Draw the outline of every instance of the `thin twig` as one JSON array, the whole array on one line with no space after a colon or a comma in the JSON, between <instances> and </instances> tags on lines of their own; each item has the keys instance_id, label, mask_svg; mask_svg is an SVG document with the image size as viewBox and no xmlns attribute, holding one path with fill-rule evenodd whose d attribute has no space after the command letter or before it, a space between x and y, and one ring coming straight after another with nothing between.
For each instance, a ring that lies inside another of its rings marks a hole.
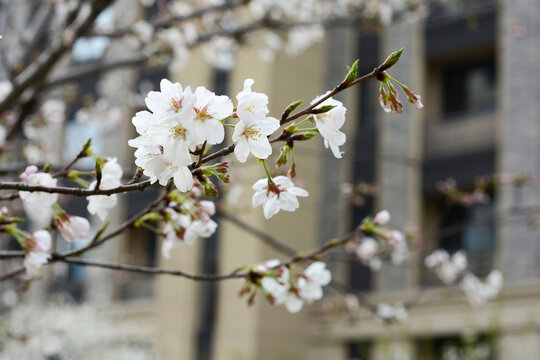
<instances>
[{"instance_id":1,"label":"thin twig","mask_svg":"<svg viewBox=\"0 0 540 360\"><path fill-rule=\"evenodd\" d=\"M16 268L3 274L0 274L0 282L14 277L18 275L22 274L25 272L25 268L21 266L21 267Z\"/></svg>"},{"instance_id":2,"label":"thin twig","mask_svg":"<svg viewBox=\"0 0 540 360\"><path fill-rule=\"evenodd\" d=\"M189 273L179 270L171 270L153 267L139 266L133 265L112 263L100 261L69 257L61 257L53 260L56 261L85 266L99 267L108 269L133 272L149 274L163 274L187 278L188 279L199 281L217 281L238 278L244 278L249 275L246 273L240 273L236 270L228 274L195 274Z\"/></svg>"},{"instance_id":3,"label":"thin twig","mask_svg":"<svg viewBox=\"0 0 540 360\"><path fill-rule=\"evenodd\" d=\"M222 210L218 210L215 214L219 217L227 220L234 224L243 230L255 236L267 245L281 253L290 256L297 255L298 251L292 247L278 240L272 236L263 231L262 231L243 221L239 218L229 213Z\"/></svg>"}]
</instances>

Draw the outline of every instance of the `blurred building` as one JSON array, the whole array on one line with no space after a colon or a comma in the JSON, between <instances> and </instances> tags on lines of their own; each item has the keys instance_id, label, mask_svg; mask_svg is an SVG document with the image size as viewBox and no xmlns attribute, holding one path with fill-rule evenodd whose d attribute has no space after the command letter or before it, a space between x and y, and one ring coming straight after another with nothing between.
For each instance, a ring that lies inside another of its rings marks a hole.
<instances>
[{"instance_id":1,"label":"blurred building","mask_svg":"<svg viewBox=\"0 0 540 360\"><path fill-rule=\"evenodd\" d=\"M378 83L369 81L341 97L348 109L346 156L338 161L316 141L298 145L299 179L303 179L311 197L301 200L301 210L294 214L281 214L266 222L259 211L245 210L249 205L250 190L235 201L235 213L247 222L300 249L306 249L345 232L366 215L385 208L392 213L391 226L401 228L417 223L425 237L423 247L414 253L405 267L384 266L377 274L356 262L334 261L334 276L375 301L418 301L404 324L390 326L373 319L353 316L314 305L296 316L268 305L261 295L250 309L236 296L241 283L200 284L173 278L159 278L157 290L160 342L165 358L224 359L421 359L432 360L463 359L500 360L537 357L540 350L540 272L538 230L529 224L530 210L538 205L540 193L535 185L520 188L499 186L488 204L466 207L449 204L436 190L436 182L453 177L463 189L472 188L476 176L497 173L516 175L529 171L534 178L539 178L540 114L538 110L540 3L533 1L496 2L479 1L461 6L438 7L421 23L399 22L383 33L348 30L330 30L323 46L315 46L299 58L281 58L273 64L252 66L254 55L249 49L240 54L235 68L228 72L226 89L233 95L247 76L255 78L255 89L269 94L272 112L278 115L287 104L298 98L310 99L337 84L344 77L345 65L360 58L360 73L369 72L392 51L405 46L405 53L391 74L422 94L425 107L421 112L407 105L402 115L385 114L378 105ZM502 269L506 282L502 297L480 309L473 309L458 293L439 286L423 268L422 257L437 247L452 252L462 249L468 252L471 270L483 277L493 268ZM238 265L281 256L250 235L222 219L218 239L200 243L194 248L177 249L175 259L162 265L200 271L215 270L203 260L218 258L218 272L226 272ZM359 208L338 197L341 182L377 182L379 194ZM263 174L254 164L254 170L236 173L247 187ZM200 76L191 69L189 74L178 74L181 83L200 83ZM215 71L207 84L217 80Z\"/></svg>"}]
</instances>

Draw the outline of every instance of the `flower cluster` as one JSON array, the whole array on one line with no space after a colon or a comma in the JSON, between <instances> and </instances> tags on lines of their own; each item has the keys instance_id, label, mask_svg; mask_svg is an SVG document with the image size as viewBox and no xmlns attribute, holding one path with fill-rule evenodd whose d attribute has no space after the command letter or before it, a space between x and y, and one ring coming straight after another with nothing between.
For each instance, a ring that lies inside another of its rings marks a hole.
<instances>
[{"instance_id":1,"label":"flower cluster","mask_svg":"<svg viewBox=\"0 0 540 360\"><path fill-rule=\"evenodd\" d=\"M272 149L267 137L277 130L280 126L279 121L271 117L267 117L268 111L268 98L265 94L252 92L250 87L254 84L252 79L247 79L244 83L244 89L237 95L238 105L236 113L240 121L236 124L233 136L233 140L236 144L235 151L235 155L240 162L245 162L250 153L260 159L266 159L272 153Z\"/></svg>"},{"instance_id":2,"label":"flower cluster","mask_svg":"<svg viewBox=\"0 0 540 360\"><path fill-rule=\"evenodd\" d=\"M373 219L366 218L360 226L360 232L355 240L351 241L347 246L348 250L356 253L359 260L365 265L369 266L372 270L377 271L382 267L383 259L388 260L393 264L397 266L403 264L409 255L409 248L406 237L401 231L389 229L384 227L390 221L391 217L390 213L386 210L382 210L373 217Z\"/></svg>"},{"instance_id":3,"label":"flower cluster","mask_svg":"<svg viewBox=\"0 0 540 360\"><path fill-rule=\"evenodd\" d=\"M29 276L36 276L40 274L42 266L47 263L51 256L49 252L51 248L51 237L50 233L44 230L39 230L28 236L23 245L26 253L24 260L24 266Z\"/></svg>"},{"instance_id":4,"label":"flower cluster","mask_svg":"<svg viewBox=\"0 0 540 360\"><path fill-rule=\"evenodd\" d=\"M99 184L99 190L106 190L115 188L121 185L121 179L123 175L123 171L116 158L107 158L105 163L103 164L101 172L101 180ZM89 213L93 215L97 215L103 222L106 219L109 209L114 207L117 203L117 197L116 193L111 195L93 195L88 197L88 204L87 208ZM89 184L89 189L94 190L98 185L98 181L96 180Z\"/></svg>"},{"instance_id":5,"label":"flower cluster","mask_svg":"<svg viewBox=\"0 0 540 360\"><path fill-rule=\"evenodd\" d=\"M475 179L472 191L467 191L459 189L456 182L453 178L438 182L436 185L437 190L445 196L450 203L468 207L480 204L485 204L489 202L492 194L494 193L498 185L507 186L511 185L517 187L532 184L532 176L528 173L523 173L512 177L506 174L497 174L480 176Z\"/></svg>"},{"instance_id":6,"label":"flower cluster","mask_svg":"<svg viewBox=\"0 0 540 360\"><path fill-rule=\"evenodd\" d=\"M190 152L202 151L204 146L223 143L225 132L223 122L233 116L233 102L226 96L218 96L203 87L199 87L193 92L189 86L183 89L180 84L163 79L160 84L160 91L151 91L145 99L148 109L152 112L140 111L132 120L140 137L130 140L129 144L137 149L135 153L137 165L144 169L144 174L150 177L152 182L158 181L164 186L172 177L177 188L185 193L193 187L193 177L189 166L193 163ZM233 139L236 143L235 154L239 161L245 162L250 153L261 159L265 159L273 152L267 137L279 128L279 120L267 116L268 112L268 97L264 94L250 91L254 80L246 79L243 90L237 96L238 103L235 115L239 120L235 127Z\"/></svg>"},{"instance_id":7,"label":"flower cluster","mask_svg":"<svg viewBox=\"0 0 540 360\"><path fill-rule=\"evenodd\" d=\"M450 256L444 249L438 249L425 258L424 262L426 267L435 271L440 280L445 284L448 285L452 284L463 274L467 267L467 258L464 251L459 251Z\"/></svg>"},{"instance_id":8,"label":"flower cluster","mask_svg":"<svg viewBox=\"0 0 540 360\"><path fill-rule=\"evenodd\" d=\"M465 275L461 283L461 287L472 307L478 307L497 297L502 288L503 282L503 277L500 271L493 269L484 281L481 280L473 274L469 273Z\"/></svg>"},{"instance_id":9,"label":"flower cluster","mask_svg":"<svg viewBox=\"0 0 540 360\"><path fill-rule=\"evenodd\" d=\"M213 235L217 228L217 224L209 217L215 214L215 205L212 201L200 200L196 200L200 195L200 191L198 187L193 187L192 191L185 196L178 196L179 204L173 201L165 211L165 224L162 231L162 235L164 238L161 249L163 258L170 258L170 251L182 241L190 245L195 243L198 238L205 238Z\"/></svg>"},{"instance_id":10,"label":"flower cluster","mask_svg":"<svg viewBox=\"0 0 540 360\"><path fill-rule=\"evenodd\" d=\"M385 321L396 321L400 322L405 321L408 317L408 313L406 307L401 303L396 303L392 305L387 303L377 303L376 313L379 318Z\"/></svg>"},{"instance_id":11,"label":"flower cluster","mask_svg":"<svg viewBox=\"0 0 540 360\"><path fill-rule=\"evenodd\" d=\"M373 183L360 182L356 184L346 183L341 184L341 192L344 197L350 198L353 204L358 207L364 206L366 202L366 197L374 197L377 193L377 186Z\"/></svg>"},{"instance_id":12,"label":"flower cluster","mask_svg":"<svg viewBox=\"0 0 540 360\"><path fill-rule=\"evenodd\" d=\"M309 304L324 297L322 287L328 285L331 280L331 273L326 267L325 263L318 261L311 264L301 273L292 276L288 267L284 266L280 266L279 260L273 259L258 265L252 269L252 277L246 283L239 294L243 295L251 293L249 303L253 302L257 288L261 288L269 302L273 305L284 305L289 312L294 313L299 312L305 304Z\"/></svg>"},{"instance_id":13,"label":"flower cluster","mask_svg":"<svg viewBox=\"0 0 540 360\"><path fill-rule=\"evenodd\" d=\"M492 270L483 282L478 277L467 270L467 259L464 251L459 251L451 256L444 250L438 249L425 258L425 264L428 269L434 270L442 282L447 285L453 284L460 280L460 286L470 304L475 307L482 306L488 301L497 297L502 288L503 282L502 274L497 270Z\"/></svg>"},{"instance_id":14,"label":"flower cluster","mask_svg":"<svg viewBox=\"0 0 540 360\"><path fill-rule=\"evenodd\" d=\"M392 112L399 115L403 110L403 106L398 97L398 91L391 82L395 82L406 94L409 102L415 107L419 109L423 108L420 95L418 92L412 91L405 85L394 78L385 73L384 72L380 85L380 92L379 101L381 106L385 112Z\"/></svg>"}]
</instances>

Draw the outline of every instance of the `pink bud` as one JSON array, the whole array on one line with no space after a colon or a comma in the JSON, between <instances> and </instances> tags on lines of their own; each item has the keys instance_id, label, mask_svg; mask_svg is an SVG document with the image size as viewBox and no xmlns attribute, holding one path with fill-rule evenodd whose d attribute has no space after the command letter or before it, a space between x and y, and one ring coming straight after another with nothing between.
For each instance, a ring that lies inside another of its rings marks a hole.
<instances>
[{"instance_id":1,"label":"pink bud","mask_svg":"<svg viewBox=\"0 0 540 360\"><path fill-rule=\"evenodd\" d=\"M20 178L23 182L27 182L29 176L37 172L38 170L38 168L36 166L32 165L30 166L28 166L25 170L20 176Z\"/></svg>"}]
</instances>

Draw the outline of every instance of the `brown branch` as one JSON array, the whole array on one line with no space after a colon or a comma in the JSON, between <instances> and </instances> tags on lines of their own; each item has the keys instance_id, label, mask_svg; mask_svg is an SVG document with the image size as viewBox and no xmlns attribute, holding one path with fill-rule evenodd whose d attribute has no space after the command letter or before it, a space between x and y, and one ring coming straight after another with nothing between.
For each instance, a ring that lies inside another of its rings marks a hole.
<instances>
[{"instance_id":1,"label":"brown branch","mask_svg":"<svg viewBox=\"0 0 540 360\"><path fill-rule=\"evenodd\" d=\"M97 232L89 244L79 249L74 250L67 252L63 254L53 254L56 258L65 257L78 256L89 250L98 246L115 237L133 227L138 219L151 211L156 208L159 204L165 200L171 190L171 184L169 184L164 190L162 194L158 197L144 209L139 212L123 223L117 229L110 233L105 236L101 237L101 233Z\"/></svg>"},{"instance_id":2,"label":"brown branch","mask_svg":"<svg viewBox=\"0 0 540 360\"><path fill-rule=\"evenodd\" d=\"M25 268L21 266L21 267L16 268L3 274L0 274L0 282L14 277L18 275L22 274L25 272Z\"/></svg>"},{"instance_id":3,"label":"brown branch","mask_svg":"<svg viewBox=\"0 0 540 360\"><path fill-rule=\"evenodd\" d=\"M238 0L236 1L226 1L222 4L199 9L194 11L187 15L171 16L164 19L159 19L150 23L155 28L161 28L170 26L187 21L203 17L205 15L216 12L221 12L235 9L248 3L244 0ZM131 26L110 32L94 32L93 35L100 36L116 37L135 32Z\"/></svg>"},{"instance_id":4,"label":"brown branch","mask_svg":"<svg viewBox=\"0 0 540 360\"><path fill-rule=\"evenodd\" d=\"M0 259L18 258L23 257L24 257L26 253L24 251L18 250L0 250Z\"/></svg>"},{"instance_id":5,"label":"brown branch","mask_svg":"<svg viewBox=\"0 0 540 360\"><path fill-rule=\"evenodd\" d=\"M62 36L51 46L45 51L29 66L16 77L13 82L13 89L0 104L0 114L12 107L21 96L26 89L42 79L44 79L56 63L71 46L74 40L86 33L93 25L94 21L97 17L111 2L111 0L93 0L90 13L86 19L72 29L66 30L72 34L71 41L66 41Z\"/></svg>"},{"instance_id":6,"label":"brown branch","mask_svg":"<svg viewBox=\"0 0 540 360\"><path fill-rule=\"evenodd\" d=\"M76 196L108 195L138 190L141 191L152 184L149 179L138 183L120 186L115 188L103 190L104 189L92 189L94 190L80 188L62 187L50 187L38 185L34 186L18 182L6 182L0 183L0 190L15 190L33 192L40 192L64 194Z\"/></svg>"},{"instance_id":7,"label":"brown branch","mask_svg":"<svg viewBox=\"0 0 540 360\"><path fill-rule=\"evenodd\" d=\"M246 278L249 273L239 273L237 269L228 274L195 274L189 273L179 270L171 270L153 267L140 266L124 264L119 264L100 261L90 260L80 258L66 257L61 257L52 260L58 262L62 262L84 266L90 266L115 270L149 274L163 274L182 277L193 280L200 281L216 281L239 278Z\"/></svg>"},{"instance_id":8,"label":"brown branch","mask_svg":"<svg viewBox=\"0 0 540 360\"><path fill-rule=\"evenodd\" d=\"M265 232L258 229L243 221L239 218L229 213L219 209L216 213L217 216L231 222L243 230L257 237L264 243L279 252L289 256L295 256L298 252L297 250L282 242L273 237Z\"/></svg>"}]
</instances>

